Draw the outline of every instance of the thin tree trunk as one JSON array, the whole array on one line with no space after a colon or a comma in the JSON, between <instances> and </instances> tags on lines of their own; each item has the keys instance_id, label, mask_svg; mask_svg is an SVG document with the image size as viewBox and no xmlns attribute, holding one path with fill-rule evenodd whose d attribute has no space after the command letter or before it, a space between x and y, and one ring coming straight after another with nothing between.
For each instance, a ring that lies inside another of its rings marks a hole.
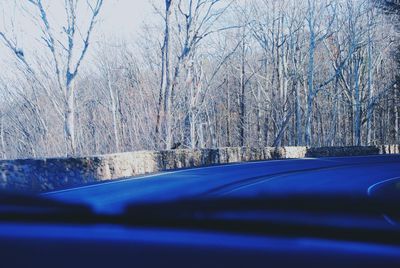
<instances>
[{"instance_id":1,"label":"thin tree trunk","mask_svg":"<svg viewBox=\"0 0 400 268\"><path fill-rule=\"evenodd\" d=\"M308 50L309 58L307 74L307 83L308 87L307 98L306 114L305 133L305 142L307 146L310 146L312 142L312 135L311 131L312 125L312 110L313 106L314 88L314 80L315 56L316 42L316 38L314 30L314 7L315 9L314 3L309 2L309 12L310 12L308 20L308 27L310 32L309 45L309 52Z\"/></svg>"},{"instance_id":2,"label":"thin tree trunk","mask_svg":"<svg viewBox=\"0 0 400 268\"><path fill-rule=\"evenodd\" d=\"M398 93L398 89L397 86L394 90L394 119L395 117L394 131L395 135L394 136L394 142L395 144L399 144L400 142L399 119L399 111L398 106L399 98Z\"/></svg>"},{"instance_id":3,"label":"thin tree trunk","mask_svg":"<svg viewBox=\"0 0 400 268\"><path fill-rule=\"evenodd\" d=\"M169 44L170 40L170 20L171 12L172 0L165 0L165 17L164 40L161 53L162 61L162 68L161 73L160 88L158 108L156 123L156 138L159 139L158 143L164 142L164 148L169 150L172 145L167 136L169 132L169 119L170 91L171 84L170 69L170 48ZM164 123L166 129L165 135L162 128Z\"/></svg>"},{"instance_id":4,"label":"thin tree trunk","mask_svg":"<svg viewBox=\"0 0 400 268\"><path fill-rule=\"evenodd\" d=\"M357 146L361 146L361 101L360 96L359 75L359 64L358 60L359 59L355 60L354 77L354 89L355 93L354 100L355 98L354 117L354 125L355 145Z\"/></svg>"},{"instance_id":5,"label":"thin tree trunk","mask_svg":"<svg viewBox=\"0 0 400 268\"><path fill-rule=\"evenodd\" d=\"M244 141L245 137L245 130L244 132L245 126L245 88L246 84L245 77L245 47L245 43L244 39L243 39L241 55L241 66L240 85L239 106L240 111L239 112L239 126L240 134L239 132L240 138L240 146L243 147L245 143Z\"/></svg>"},{"instance_id":6,"label":"thin tree trunk","mask_svg":"<svg viewBox=\"0 0 400 268\"><path fill-rule=\"evenodd\" d=\"M1 159L6 159L6 148L4 134L4 122L3 115L0 115L0 144L1 148L0 152L1 156Z\"/></svg>"},{"instance_id":7,"label":"thin tree trunk","mask_svg":"<svg viewBox=\"0 0 400 268\"><path fill-rule=\"evenodd\" d=\"M75 116L74 89L72 85L68 85L66 91L67 93L65 107L65 115L64 126L65 136L67 148L67 156L75 156L76 152L75 131Z\"/></svg>"},{"instance_id":8,"label":"thin tree trunk","mask_svg":"<svg viewBox=\"0 0 400 268\"><path fill-rule=\"evenodd\" d=\"M111 77L108 77L108 85L110 97L111 105L112 118L113 122L112 121L113 129L115 149L115 152L120 152L120 142L119 137L118 120L117 109L117 105L113 88L111 82Z\"/></svg>"},{"instance_id":9,"label":"thin tree trunk","mask_svg":"<svg viewBox=\"0 0 400 268\"><path fill-rule=\"evenodd\" d=\"M367 134L367 145L371 145L372 133L372 115L373 111L372 106L372 95L373 91L372 84L372 67L373 69L372 62L372 42L371 38L370 25L368 27L368 56L367 61L368 59L367 69L368 67L367 76L367 95L368 99L367 104L367 117L366 115L367 124L366 128Z\"/></svg>"},{"instance_id":10,"label":"thin tree trunk","mask_svg":"<svg viewBox=\"0 0 400 268\"><path fill-rule=\"evenodd\" d=\"M301 119L301 112L300 93L300 89L299 88L300 86L296 79L295 85L294 83L295 93L295 122L296 134L295 145L298 146L302 145L302 138Z\"/></svg>"},{"instance_id":11,"label":"thin tree trunk","mask_svg":"<svg viewBox=\"0 0 400 268\"><path fill-rule=\"evenodd\" d=\"M229 82L227 84L227 113L228 117L226 122L227 126L226 125L227 131L226 130L227 140L227 147L231 147L232 144L231 139L231 120L232 122L231 115L231 111L230 94ZM229 79L229 77L227 78Z\"/></svg>"}]
</instances>

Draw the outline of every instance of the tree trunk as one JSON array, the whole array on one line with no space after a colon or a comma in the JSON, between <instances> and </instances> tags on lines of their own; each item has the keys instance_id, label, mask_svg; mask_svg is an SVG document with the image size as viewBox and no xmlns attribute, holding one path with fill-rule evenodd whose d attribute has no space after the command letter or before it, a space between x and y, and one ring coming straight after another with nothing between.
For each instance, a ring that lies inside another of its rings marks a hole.
<instances>
[{"instance_id":1,"label":"tree trunk","mask_svg":"<svg viewBox=\"0 0 400 268\"><path fill-rule=\"evenodd\" d=\"M399 122L399 111L398 107L399 103L398 89L399 88L395 87L394 92L394 116L395 120L394 131L395 133L394 138L394 142L395 144L399 144L400 143Z\"/></svg>"},{"instance_id":2,"label":"tree trunk","mask_svg":"<svg viewBox=\"0 0 400 268\"><path fill-rule=\"evenodd\" d=\"M4 124L3 115L0 115L0 146L1 146L0 155L1 159L6 159L5 141L4 136Z\"/></svg>"},{"instance_id":3,"label":"tree trunk","mask_svg":"<svg viewBox=\"0 0 400 268\"><path fill-rule=\"evenodd\" d=\"M306 117L305 136L305 142L307 146L311 146L312 144L312 119L313 101L313 96L311 95L310 94L307 98L307 106Z\"/></svg>"},{"instance_id":4,"label":"tree trunk","mask_svg":"<svg viewBox=\"0 0 400 268\"><path fill-rule=\"evenodd\" d=\"M190 107L189 116L190 134L190 145L192 149L195 149L197 144L196 135L196 118L193 109L193 107Z\"/></svg>"},{"instance_id":5,"label":"tree trunk","mask_svg":"<svg viewBox=\"0 0 400 268\"><path fill-rule=\"evenodd\" d=\"M169 44L170 38L170 21L172 0L165 0L165 19L164 38L164 42L162 48L162 64L161 77L159 99L159 104L157 116L156 127L156 138L159 140L158 143L164 143L164 149L170 149L172 145L172 140L169 136L170 134L169 115L170 95L171 86L170 67L170 48ZM165 126L165 133L163 130L163 125Z\"/></svg>"},{"instance_id":6,"label":"tree trunk","mask_svg":"<svg viewBox=\"0 0 400 268\"><path fill-rule=\"evenodd\" d=\"M299 89L300 85L297 81L297 78L295 82L294 81L295 97L295 124L296 132L295 145L298 146L302 145L302 139L301 120L301 111L300 94Z\"/></svg>"},{"instance_id":7,"label":"tree trunk","mask_svg":"<svg viewBox=\"0 0 400 268\"><path fill-rule=\"evenodd\" d=\"M120 152L120 146L119 133L118 124L117 105L116 99L112 85L111 76L112 75L108 72L107 74L108 86L110 96L110 100L112 116L113 134L114 138L115 150L116 153Z\"/></svg>"},{"instance_id":8,"label":"tree trunk","mask_svg":"<svg viewBox=\"0 0 400 268\"><path fill-rule=\"evenodd\" d=\"M366 144L369 145L371 144L372 136L372 115L373 111L372 106L372 94L373 90L372 85L372 67L373 69L372 62L372 42L371 38L370 25L368 28L368 55L367 62L368 60L367 69L368 67L367 76L367 95L368 99L367 104L367 115L366 119L367 123L366 129L367 133L367 139Z\"/></svg>"},{"instance_id":9,"label":"tree trunk","mask_svg":"<svg viewBox=\"0 0 400 268\"><path fill-rule=\"evenodd\" d=\"M75 133L75 118L74 93L74 89L72 85L71 85L69 86L68 86L66 91L67 93L65 107L64 129L67 149L67 156L75 156L76 152Z\"/></svg>"},{"instance_id":10,"label":"tree trunk","mask_svg":"<svg viewBox=\"0 0 400 268\"><path fill-rule=\"evenodd\" d=\"M316 42L315 38L313 18L311 13L309 20L310 39L309 50L309 58L307 76L308 89L306 117L305 134L305 142L307 146L311 146L312 140L311 134L312 122L312 114L314 91L314 74L315 54Z\"/></svg>"},{"instance_id":11,"label":"tree trunk","mask_svg":"<svg viewBox=\"0 0 400 268\"><path fill-rule=\"evenodd\" d=\"M354 125L355 145L357 146L361 146L361 101L360 96L359 75L359 65L358 58L355 62L354 75L354 86L355 94L354 99L355 97L354 118Z\"/></svg>"},{"instance_id":12,"label":"tree trunk","mask_svg":"<svg viewBox=\"0 0 400 268\"><path fill-rule=\"evenodd\" d=\"M231 140L231 120L232 122L231 115L231 108L230 95L229 80L229 76L227 79L227 116L228 117L226 122L226 126L227 130L226 129L227 142L226 146L229 147L231 147L232 143Z\"/></svg>"},{"instance_id":13,"label":"tree trunk","mask_svg":"<svg viewBox=\"0 0 400 268\"><path fill-rule=\"evenodd\" d=\"M243 147L245 143L244 138L245 140L245 87L246 85L245 76L245 46L246 45L244 39L243 39L241 55L241 65L240 84L239 105L239 129L240 133L239 134L240 142L240 146Z\"/></svg>"}]
</instances>

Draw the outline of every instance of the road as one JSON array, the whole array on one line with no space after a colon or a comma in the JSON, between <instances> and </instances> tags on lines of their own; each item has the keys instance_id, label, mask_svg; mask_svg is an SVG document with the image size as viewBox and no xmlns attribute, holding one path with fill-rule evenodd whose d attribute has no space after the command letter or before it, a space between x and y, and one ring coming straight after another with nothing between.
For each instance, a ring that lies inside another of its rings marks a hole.
<instances>
[{"instance_id":1,"label":"road","mask_svg":"<svg viewBox=\"0 0 400 268\"><path fill-rule=\"evenodd\" d=\"M126 205L132 202L165 201L170 201L175 199L191 197L223 196L249 196L275 194L329 194L352 195L367 195L369 190L384 181L400 178L400 155L348 157L336 158L315 158L288 160L265 161L181 170L169 171L158 174L70 189L46 194L47 197L61 201L83 203L90 205L95 211L105 213L120 213Z\"/></svg>"}]
</instances>

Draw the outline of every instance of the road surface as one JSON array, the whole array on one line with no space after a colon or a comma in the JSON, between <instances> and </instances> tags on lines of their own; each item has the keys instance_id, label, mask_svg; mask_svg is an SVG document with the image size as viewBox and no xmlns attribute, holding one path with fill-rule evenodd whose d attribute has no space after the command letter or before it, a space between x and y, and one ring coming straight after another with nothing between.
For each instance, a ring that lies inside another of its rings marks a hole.
<instances>
[{"instance_id":1,"label":"road surface","mask_svg":"<svg viewBox=\"0 0 400 268\"><path fill-rule=\"evenodd\" d=\"M75 188L46 194L47 197L62 201L89 204L96 212L109 213L120 213L127 204L134 202L163 201L171 201L175 199L192 197L223 196L249 196L275 194L327 194L350 195L366 195L375 186L385 181L400 179L400 155L349 157L337 158L315 158L288 160L265 161L181 170L169 171L159 174Z\"/></svg>"}]
</instances>

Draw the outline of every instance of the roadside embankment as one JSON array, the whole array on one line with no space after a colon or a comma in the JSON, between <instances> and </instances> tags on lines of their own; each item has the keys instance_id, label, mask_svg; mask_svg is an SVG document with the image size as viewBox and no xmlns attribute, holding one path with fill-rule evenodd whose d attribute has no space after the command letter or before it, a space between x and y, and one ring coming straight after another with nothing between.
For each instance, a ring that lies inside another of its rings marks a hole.
<instances>
[{"instance_id":1,"label":"roadside embankment","mask_svg":"<svg viewBox=\"0 0 400 268\"><path fill-rule=\"evenodd\" d=\"M400 145L388 145L386 146L351 147L325 147L321 148L291 147L242 148L238 147L213 149L157 151L143 151L127 153L71 158L30 159L16 160L0 160L0 189L34 192L42 192L56 190L104 181L117 179L174 169L195 167L251 161L313 157L359 156L364 155L399 154Z\"/></svg>"}]
</instances>

